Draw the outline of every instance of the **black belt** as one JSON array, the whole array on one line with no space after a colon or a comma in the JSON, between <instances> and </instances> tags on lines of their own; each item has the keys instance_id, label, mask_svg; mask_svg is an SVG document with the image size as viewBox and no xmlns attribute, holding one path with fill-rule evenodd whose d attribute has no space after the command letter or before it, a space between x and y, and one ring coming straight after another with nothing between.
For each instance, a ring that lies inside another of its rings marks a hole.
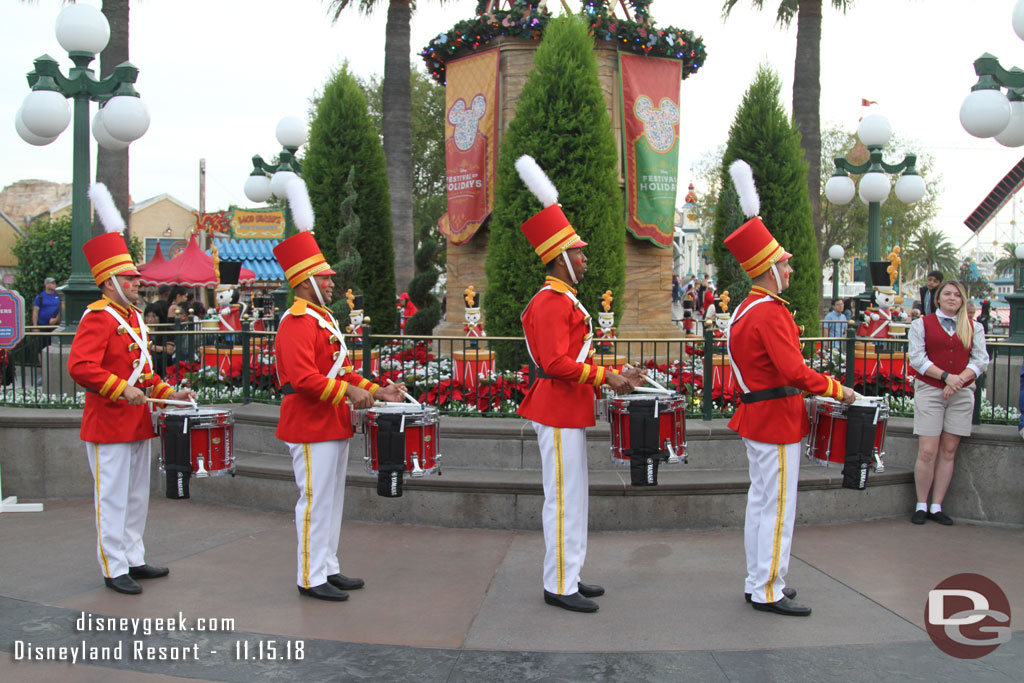
<instances>
[{"instance_id":1,"label":"black belt","mask_svg":"<svg viewBox=\"0 0 1024 683\"><path fill-rule=\"evenodd\" d=\"M787 397L801 394L803 391L798 388L790 386L780 386L771 388L744 393L740 395L740 400L744 403L751 403Z\"/></svg>"},{"instance_id":2,"label":"black belt","mask_svg":"<svg viewBox=\"0 0 1024 683\"><path fill-rule=\"evenodd\" d=\"M297 393L296 391L290 383L286 383L280 387L280 393L283 395L288 395Z\"/></svg>"}]
</instances>

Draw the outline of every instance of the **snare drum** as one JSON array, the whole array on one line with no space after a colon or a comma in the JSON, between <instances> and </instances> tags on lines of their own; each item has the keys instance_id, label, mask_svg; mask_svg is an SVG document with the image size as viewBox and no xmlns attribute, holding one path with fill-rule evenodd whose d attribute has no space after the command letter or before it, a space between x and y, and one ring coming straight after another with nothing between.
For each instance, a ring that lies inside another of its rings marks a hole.
<instances>
[{"instance_id":1,"label":"snare drum","mask_svg":"<svg viewBox=\"0 0 1024 683\"><path fill-rule=\"evenodd\" d=\"M611 457L614 464L629 465L632 453L648 457L652 457L672 463L687 462L687 449L685 433L685 398L679 394L632 394L607 399L608 421L611 426Z\"/></svg>"},{"instance_id":2,"label":"snare drum","mask_svg":"<svg viewBox=\"0 0 1024 683\"><path fill-rule=\"evenodd\" d=\"M847 416L847 405L825 397L815 397L809 405L809 410L812 427L807 444L807 458L827 467L831 463L845 464L846 458ZM877 419L874 425L875 434L873 451L875 458L876 472L883 471L885 433L890 410L887 404L864 400L858 400L852 405L871 407L877 407Z\"/></svg>"},{"instance_id":3,"label":"snare drum","mask_svg":"<svg viewBox=\"0 0 1024 683\"><path fill-rule=\"evenodd\" d=\"M377 407L366 410L363 416L363 429L366 435L366 454L364 458L368 472L404 471L416 478L436 472L440 474L438 442L439 422L437 407L432 406L417 406L410 403Z\"/></svg>"},{"instance_id":4,"label":"snare drum","mask_svg":"<svg viewBox=\"0 0 1024 683\"><path fill-rule=\"evenodd\" d=\"M161 444L160 471L166 473L167 483L166 492L167 498L178 499L190 498L188 480L193 475L198 478L235 473L233 445L233 418L230 411L206 408L167 410L160 413L157 421Z\"/></svg>"}]
</instances>

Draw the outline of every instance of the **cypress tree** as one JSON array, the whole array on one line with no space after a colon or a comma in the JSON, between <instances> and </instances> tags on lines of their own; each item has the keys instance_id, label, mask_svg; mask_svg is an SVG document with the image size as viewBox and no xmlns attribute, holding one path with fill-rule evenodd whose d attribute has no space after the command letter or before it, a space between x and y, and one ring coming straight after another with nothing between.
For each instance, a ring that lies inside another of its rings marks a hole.
<instances>
[{"instance_id":1,"label":"cypress tree","mask_svg":"<svg viewBox=\"0 0 1024 683\"><path fill-rule=\"evenodd\" d=\"M366 99L360 86L345 65L331 76L317 105L315 117L311 125L307 152L303 164L303 174L316 215L316 237L328 263L338 263L337 239L342 227L342 204L347 195L346 186L349 170L353 165L359 169L353 184L357 196L350 209L360 218L356 243L363 263L355 274L352 288L363 294L366 312L370 317L376 330L384 332L394 329L396 325L394 258L389 194L384 153L379 137L368 114Z\"/></svg>"},{"instance_id":2,"label":"cypress tree","mask_svg":"<svg viewBox=\"0 0 1024 683\"><path fill-rule=\"evenodd\" d=\"M729 289L731 300L738 304L750 289L749 280L721 242L746 220L740 209L727 167L737 159L743 159L751 165L760 198L762 220L784 249L793 254L791 264L794 270L789 287L780 295L790 302L798 324L811 331L819 330L818 308L821 295L821 277L806 178L808 168L800 144L800 136L780 101L781 86L779 77L769 67L761 66L744 97L734 119L722 163L722 191L715 216L714 231L714 255L720 290Z\"/></svg>"},{"instance_id":3,"label":"cypress tree","mask_svg":"<svg viewBox=\"0 0 1024 683\"><path fill-rule=\"evenodd\" d=\"M551 19L534 57L534 65L520 94L515 115L503 139L498 159L495 206L490 221L490 239L486 264L488 287L482 300L488 336L522 336L520 313L543 283L545 270L519 226L543 208L519 178L513 164L520 155L530 154L559 189L559 202L577 233L587 242L588 272L579 289L579 298L589 310L596 312L601 293L610 288L616 295L616 303L620 301L625 279L625 227L615 141L599 82L593 41L584 23L577 17Z\"/></svg>"}]
</instances>

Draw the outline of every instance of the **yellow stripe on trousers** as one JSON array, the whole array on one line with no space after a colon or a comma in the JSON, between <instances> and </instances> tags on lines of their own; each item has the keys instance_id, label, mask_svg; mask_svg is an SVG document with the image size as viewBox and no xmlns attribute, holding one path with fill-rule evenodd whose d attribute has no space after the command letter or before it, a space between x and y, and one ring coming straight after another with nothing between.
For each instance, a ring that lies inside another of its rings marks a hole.
<instances>
[{"instance_id":1,"label":"yellow stripe on trousers","mask_svg":"<svg viewBox=\"0 0 1024 683\"><path fill-rule=\"evenodd\" d=\"M310 554L311 511L313 496L311 465L311 452L309 443L303 443L305 478L305 485L306 505L303 518L302 549L303 577L303 588L310 588L309 574L310 570Z\"/></svg>"},{"instance_id":2,"label":"yellow stripe on trousers","mask_svg":"<svg viewBox=\"0 0 1024 683\"><path fill-rule=\"evenodd\" d=\"M781 545L786 505L786 449L784 444L777 444L777 449L779 461L777 506L775 527L773 539L771 566L766 588L766 602L771 603L776 601L773 594L773 585L778 575L781 551Z\"/></svg>"},{"instance_id":3,"label":"yellow stripe on trousers","mask_svg":"<svg viewBox=\"0 0 1024 683\"><path fill-rule=\"evenodd\" d=\"M97 541L105 577L111 578L107 558L102 543L100 504L100 462L98 450L98 444L93 443L95 462L95 501L96 511Z\"/></svg>"},{"instance_id":4,"label":"yellow stripe on trousers","mask_svg":"<svg viewBox=\"0 0 1024 683\"><path fill-rule=\"evenodd\" d=\"M557 517L556 521L557 537L557 590L558 594L564 595L565 563L564 532L564 486L561 430L557 427L553 429L556 475L556 511Z\"/></svg>"}]
</instances>

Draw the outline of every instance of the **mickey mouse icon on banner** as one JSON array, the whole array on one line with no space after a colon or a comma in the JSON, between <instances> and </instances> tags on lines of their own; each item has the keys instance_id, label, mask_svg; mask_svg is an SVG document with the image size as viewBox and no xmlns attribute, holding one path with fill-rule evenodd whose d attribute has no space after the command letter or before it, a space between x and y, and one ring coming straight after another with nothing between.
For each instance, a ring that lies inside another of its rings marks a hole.
<instances>
[{"instance_id":1,"label":"mickey mouse icon on banner","mask_svg":"<svg viewBox=\"0 0 1024 683\"><path fill-rule=\"evenodd\" d=\"M480 338L486 335L481 322L481 311L479 303L480 296L475 290L474 285L470 285L464 291L464 298L466 305L464 331L466 337ZM470 348L478 348L479 344L478 340L475 339L470 342Z\"/></svg>"},{"instance_id":2,"label":"mickey mouse icon on banner","mask_svg":"<svg viewBox=\"0 0 1024 683\"><path fill-rule=\"evenodd\" d=\"M614 326L614 311L612 311L612 303L614 299L611 290L606 290L601 297L601 309L598 314L598 329L594 331L594 338L606 340L596 344L597 349L602 353L612 353L614 345L608 341L616 337L616 332Z\"/></svg>"}]
</instances>

